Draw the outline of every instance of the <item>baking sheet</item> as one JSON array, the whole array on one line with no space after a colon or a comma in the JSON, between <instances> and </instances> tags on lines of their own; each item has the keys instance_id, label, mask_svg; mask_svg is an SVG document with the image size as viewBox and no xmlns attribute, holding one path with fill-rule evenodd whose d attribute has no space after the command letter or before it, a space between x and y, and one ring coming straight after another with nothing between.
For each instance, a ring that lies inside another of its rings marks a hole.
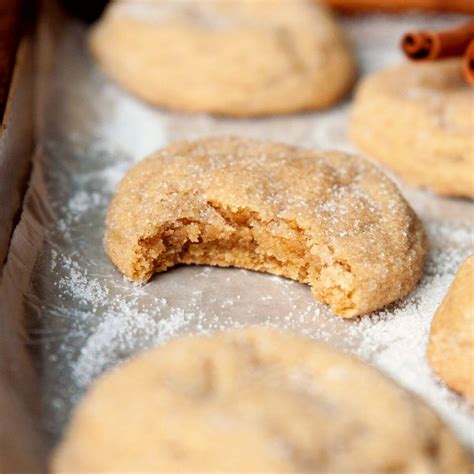
<instances>
[{"instance_id":1,"label":"baking sheet","mask_svg":"<svg viewBox=\"0 0 474 474\"><path fill-rule=\"evenodd\" d=\"M373 315L353 322L340 319L314 301L308 287L274 276L242 270L205 267L179 267L157 276L144 287L124 280L103 252L104 216L114 188L130 166L151 151L176 140L211 135L244 135L292 143L314 149L354 150L346 136L348 101L328 111L276 118L244 120L219 119L203 115L188 115L161 111L132 98L103 76L87 53L85 27L70 20L60 38L56 64L48 81L48 97L32 179L21 223L16 230L4 278L10 293L3 299L10 310L32 322L32 344L41 374L42 424L52 444L61 435L72 409L97 375L135 352L183 334L205 332L250 324L270 324L324 341L367 360L425 399L444 418L464 444L474 451L474 409L435 380L424 357L430 321L463 258L474 251L473 232L474 203L467 201L441 198L403 185L402 190L424 221L432 246L422 282L407 299ZM441 26L460 17L406 16L351 17L342 21L359 55L362 74L401 60L396 46L401 33L414 26Z\"/></svg>"}]
</instances>

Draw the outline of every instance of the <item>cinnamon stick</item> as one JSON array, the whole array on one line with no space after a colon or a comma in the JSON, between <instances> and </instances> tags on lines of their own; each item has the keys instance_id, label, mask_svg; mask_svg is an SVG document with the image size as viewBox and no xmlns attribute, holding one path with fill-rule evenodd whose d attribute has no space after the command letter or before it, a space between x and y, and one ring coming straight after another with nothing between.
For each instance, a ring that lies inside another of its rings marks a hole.
<instances>
[{"instance_id":1,"label":"cinnamon stick","mask_svg":"<svg viewBox=\"0 0 474 474\"><path fill-rule=\"evenodd\" d=\"M463 67L464 74L467 80L470 84L474 85L474 38L470 43L464 54Z\"/></svg>"},{"instance_id":2,"label":"cinnamon stick","mask_svg":"<svg viewBox=\"0 0 474 474\"><path fill-rule=\"evenodd\" d=\"M474 21L470 21L462 26L448 30L438 31L425 31L411 32L404 35L401 42L401 46L408 58L415 61L422 60L436 60L450 57L463 55L470 41L474 39Z\"/></svg>"},{"instance_id":3,"label":"cinnamon stick","mask_svg":"<svg viewBox=\"0 0 474 474\"><path fill-rule=\"evenodd\" d=\"M377 11L396 12L410 10L435 11L470 13L474 13L474 0L382 0L324 0L324 3L339 11L346 13L351 13Z\"/></svg>"}]
</instances>

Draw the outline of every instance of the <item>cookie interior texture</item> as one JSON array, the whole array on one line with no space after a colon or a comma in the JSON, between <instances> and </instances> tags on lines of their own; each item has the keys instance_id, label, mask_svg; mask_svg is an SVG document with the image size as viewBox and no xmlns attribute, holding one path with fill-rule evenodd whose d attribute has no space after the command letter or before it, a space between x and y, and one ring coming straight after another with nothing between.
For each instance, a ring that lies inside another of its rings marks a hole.
<instances>
[{"instance_id":1,"label":"cookie interior texture","mask_svg":"<svg viewBox=\"0 0 474 474\"><path fill-rule=\"evenodd\" d=\"M111 2L103 18L93 27L90 37L90 48L96 60L107 74L125 88L153 104L187 111L212 113L235 116L269 115L325 107L337 101L352 85L355 75L354 60L340 29L327 10L314 2L303 0L269 0L261 1L203 0L129 0Z\"/></svg>"},{"instance_id":2,"label":"cookie interior texture","mask_svg":"<svg viewBox=\"0 0 474 474\"><path fill-rule=\"evenodd\" d=\"M182 338L145 353L99 379L77 409L65 437L54 456L53 473L90 472L310 472L346 473L356 471L363 473L468 473L468 463L466 454L435 413L419 400L370 367L349 356L337 352L324 345L304 338L281 334L264 328L247 329L207 336Z\"/></svg>"},{"instance_id":3,"label":"cookie interior texture","mask_svg":"<svg viewBox=\"0 0 474 474\"><path fill-rule=\"evenodd\" d=\"M156 272L161 272L176 264L204 264L239 267L271 273L309 284L316 299L329 305L334 312L345 317L351 317L377 309L406 295L420 278L427 247L426 238L420 222L392 182L365 160L339 152L316 153L289 146L236 138L216 138L174 144L150 156L131 169L121 183L110 205L107 217L105 243L106 251L119 270L132 280L146 281Z\"/></svg>"},{"instance_id":4,"label":"cookie interior texture","mask_svg":"<svg viewBox=\"0 0 474 474\"><path fill-rule=\"evenodd\" d=\"M474 90L463 78L461 60L454 59L423 64L407 63L375 73L363 80L358 89L352 106L350 132L353 141L372 157L383 162L412 184L427 187L441 194L474 198Z\"/></svg>"},{"instance_id":5,"label":"cookie interior texture","mask_svg":"<svg viewBox=\"0 0 474 474\"><path fill-rule=\"evenodd\" d=\"M428 357L432 368L449 387L466 396L474 404L474 255L468 258L461 266L445 298L434 316L430 332L428 351Z\"/></svg>"}]
</instances>

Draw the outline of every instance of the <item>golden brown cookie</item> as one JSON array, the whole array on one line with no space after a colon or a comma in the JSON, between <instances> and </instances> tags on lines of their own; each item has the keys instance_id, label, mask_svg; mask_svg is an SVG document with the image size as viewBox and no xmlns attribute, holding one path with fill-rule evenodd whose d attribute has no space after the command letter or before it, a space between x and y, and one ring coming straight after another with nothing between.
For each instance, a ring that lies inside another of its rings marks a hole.
<instances>
[{"instance_id":1,"label":"golden brown cookie","mask_svg":"<svg viewBox=\"0 0 474 474\"><path fill-rule=\"evenodd\" d=\"M281 275L310 285L316 299L329 305L334 312L345 317L352 317L375 310L408 294L420 278L427 247L426 238L420 222L392 182L367 161L343 153L333 152L316 153L290 146L237 138L214 138L174 144L153 154L131 169L118 188L108 211L105 241L106 251L119 270L132 280L146 281L154 274L180 263L234 266Z\"/></svg>"},{"instance_id":2,"label":"golden brown cookie","mask_svg":"<svg viewBox=\"0 0 474 474\"><path fill-rule=\"evenodd\" d=\"M353 141L371 156L383 162L412 184L430 188L443 195L474 197L474 89L467 84L463 77L460 59L427 63L406 63L396 67L378 72L363 80L357 91L352 110L350 133Z\"/></svg>"},{"instance_id":3,"label":"golden brown cookie","mask_svg":"<svg viewBox=\"0 0 474 474\"><path fill-rule=\"evenodd\" d=\"M468 459L462 448L430 408L372 368L351 357L304 338L281 334L265 328L252 328L209 336L182 338L143 354L100 378L76 410L65 436L53 458L53 474L123 472L171 473L200 472L277 473L281 472L342 473L356 472L365 473L468 473Z\"/></svg>"},{"instance_id":4,"label":"golden brown cookie","mask_svg":"<svg viewBox=\"0 0 474 474\"><path fill-rule=\"evenodd\" d=\"M205 112L235 116L252 116L278 114L325 107L334 103L349 89L355 76L354 61L341 31L328 11L323 7L304 0L267 0L263 1L241 0L130 0L111 2L104 16L92 30L90 38L91 51L105 72L122 86L145 100L157 105L193 112Z\"/></svg>"},{"instance_id":5,"label":"golden brown cookie","mask_svg":"<svg viewBox=\"0 0 474 474\"><path fill-rule=\"evenodd\" d=\"M461 266L445 298L434 316L431 327L428 351L428 358L433 369L449 387L465 396L474 404L474 255L468 258Z\"/></svg>"}]
</instances>

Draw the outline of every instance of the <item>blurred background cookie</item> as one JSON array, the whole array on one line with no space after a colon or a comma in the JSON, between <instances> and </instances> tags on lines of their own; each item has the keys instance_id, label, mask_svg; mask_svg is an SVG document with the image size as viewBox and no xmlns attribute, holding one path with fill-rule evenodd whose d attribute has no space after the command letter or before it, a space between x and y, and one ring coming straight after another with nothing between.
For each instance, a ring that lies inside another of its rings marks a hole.
<instances>
[{"instance_id":1,"label":"blurred background cookie","mask_svg":"<svg viewBox=\"0 0 474 474\"><path fill-rule=\"evenodd\" d=\"M279 114L326 107L334 103L349 90L355 76L354 60L342 33L334 19L326 9L318 4L301 0L234 1L224 0L197 0L181 1L159 0L129 0L111 2L100 21L93 27L90 37L90 48L98 63L107 74L122 86L145 100L157 105L192 112L205 112L233 116L253 116Z\"/></svg>"},{"instance_id":2,"label":"blurred background cookie","mask_svg":"<svg viewBox=\"0 0 474 474\"><path fill-rule=\"evenodd\" d=\"M355 470L367 473L468 473L469 463L467 455L435 413L418 399L375 370L352 357L305 338L281 334L268 329L255 328L205 336L185 337L145 353L100 378L76 410L65 436L54 456L52 473L57 474L80 472L239 472L346 473Z\"/></svg>"},{"instance_id":3,"label":"blurred background cookie","mask_svg":"<svg viewBox=\"0 0 474 474\"><path fill-rule=\"evenodd\" d=\"M474 404L474 255L471 255L462 265L458 271L452 284L446 296L434 317L431 328L428 352L428 358L433 369L449 387L465 396Z\"/></svg>"},{"instance_id":4,"label":"blurred background cookie","mask_svg":"<svg viewBox=\"0 0 474 474\"><path fill-rule=\"evenodd\" d=\"M350 131L353 141L372 157L383 162L410 183L429 188L441 194L474 198L474 90L463 77L461 58L428 63L406 63L373 74L364 79L358 88L352 108Z\"/></svg>"}]
</instances>

